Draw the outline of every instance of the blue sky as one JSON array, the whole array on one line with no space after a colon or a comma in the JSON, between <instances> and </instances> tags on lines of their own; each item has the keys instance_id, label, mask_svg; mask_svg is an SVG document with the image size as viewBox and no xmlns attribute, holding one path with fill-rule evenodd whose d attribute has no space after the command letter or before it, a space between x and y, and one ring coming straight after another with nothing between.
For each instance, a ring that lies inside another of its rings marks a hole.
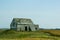
<instances>
[{"instance_id":1,"label":"blue sky","mask_svg":"<svg viewBox=\"0 0 60 40\"><path fill-rule=\"evenodd\" d=\"M10 24L13 18L31 18L32 20L35 24L39 24L39 27L42 28L60 28L60 0L0 0L0 28L9 28L10 26Z\"/></svg>"}]
</instances>

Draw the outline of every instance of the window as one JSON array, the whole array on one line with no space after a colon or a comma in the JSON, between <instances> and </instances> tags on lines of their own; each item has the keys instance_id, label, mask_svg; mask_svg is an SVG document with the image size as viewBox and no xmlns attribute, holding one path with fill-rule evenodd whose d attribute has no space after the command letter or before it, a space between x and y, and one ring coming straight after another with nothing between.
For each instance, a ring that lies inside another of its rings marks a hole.
<instances>
[{"instance_id":1,"label":"window","mask_svg":"<svg viewBox=\"0 0 60 40\"><path fill-rule=\"evenodd\" d=\"M38 29L36 28L35 28L36 30Z\"/></svg>"}]
</instances>

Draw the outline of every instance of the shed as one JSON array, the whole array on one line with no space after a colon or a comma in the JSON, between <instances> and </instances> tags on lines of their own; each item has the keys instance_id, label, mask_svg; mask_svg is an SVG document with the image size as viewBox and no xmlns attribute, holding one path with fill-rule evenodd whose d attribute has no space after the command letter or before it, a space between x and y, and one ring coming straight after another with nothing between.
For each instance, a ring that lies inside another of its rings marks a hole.
<instances>
[{"instance_id":1,"label":"shed","mask_svg":"<svg viewBox=\"0 0 60 40\"><path fill-rule=\"evenodd\" d=\"M35 31L39 30L39 25L33 23L31 19L23 18L13 18L13 19L10 25L10 29L18 31Z\"/></svg>"}]
</instances>

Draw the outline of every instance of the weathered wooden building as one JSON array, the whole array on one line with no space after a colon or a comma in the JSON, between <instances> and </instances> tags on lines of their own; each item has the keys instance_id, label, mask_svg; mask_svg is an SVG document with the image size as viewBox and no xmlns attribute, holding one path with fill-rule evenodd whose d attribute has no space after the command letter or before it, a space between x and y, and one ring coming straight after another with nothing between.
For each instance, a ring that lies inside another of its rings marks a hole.
<instances>
[{"instance_id":1,"label":"weathered wooden building","mask_svg":"<svg viewBox=\"0 0 60 40\"><path fill-rule=\"evenodd\" d=\"M21 18L13 18L13 19L10 25L10 29L18 31L35 31L39 30L39 25L35 25L32 21L31 19Z\"/></svg>"}]
</instances>

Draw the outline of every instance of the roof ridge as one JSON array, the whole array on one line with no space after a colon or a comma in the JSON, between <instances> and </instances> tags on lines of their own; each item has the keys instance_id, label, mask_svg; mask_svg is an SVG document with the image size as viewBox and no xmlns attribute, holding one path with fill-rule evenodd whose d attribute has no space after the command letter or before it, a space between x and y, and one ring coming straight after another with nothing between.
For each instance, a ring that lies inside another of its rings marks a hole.
<instances>
[{"instance_id":1,"label":"roof ridge","mask_svg":"<svg viewBox=\"0 0 60 40\"><path fill-rule=\"evenodd\" d=\"M15 19L30 19L28 18L12 18Z\"/></svg>"}]
</instances>

